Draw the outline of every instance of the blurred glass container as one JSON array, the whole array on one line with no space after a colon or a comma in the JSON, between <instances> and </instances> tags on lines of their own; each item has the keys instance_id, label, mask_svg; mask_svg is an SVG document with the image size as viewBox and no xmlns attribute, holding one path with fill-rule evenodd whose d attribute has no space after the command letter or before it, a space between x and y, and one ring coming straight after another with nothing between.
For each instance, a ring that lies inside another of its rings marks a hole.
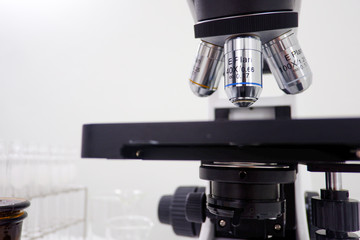
<instances>
[{"instance_id":1,"label":"blurred glass container","mask_svg":"<svg viewBox=\"0 0 360 240\"><path fill-rule=\"evenodd\" d=\"M121 215L139 215L141 214L137 212L141 206L141 201L143 200L144 196L144 195L143 191L136 189L129 190L119 189L115 189L114 192L121 204Z\"/></svg>"},{"instance_id":2,"label":"blurred glass container","mask_svg":"<svg viewBox=\"0 0 360 240\"><path fill-rule=\"evenodd\" d=\"M6 239L11 240L21 240L22 221L27 217L27 213L22 210L30 206L30 202L24 199L16 198L0 198L0 240Z\"/></svg>"},{"instance_id":3,"label":"blurred glass container","mask_svg":"<svg viewBox=\"0 0 360 240\"><path fill-rule=\"evenodd\" d=\"M112 195L107 195L92 197L90 201L90 231L91 239L104 239L108 236L106 232L108 228L109 220L118 217L122 216L126 216L141 215L141 206L140 202L144 199L144 194L141 190L133 189L115 189Z\"/></svg>"},{"instance_id":4,"label":"blurred glass container","mask_svg":"<svg viewBox=\"0 0 360 240\"><path fill-rule=\"evenodd\" d=\"M90 203L90 223L91 235L92 239L104 239L106 235L106 224L109 218L121 215L121 203L117 196L110 195L108 196L98 196L91 198Z\"/></svg>"},{"instance_id":5,"label":"blurred glass container","mask_svg":"<svg viewBox=\"0 0 360 240\"><path fill-rule=\"evenodd\" d=\"M109 220L107 225L106 234L108 240L144 240L148 239L149 235L153 225L152 221L145 217L141 216L122 216L120 217L113 218Z\"/></svg>"}]
</instances>

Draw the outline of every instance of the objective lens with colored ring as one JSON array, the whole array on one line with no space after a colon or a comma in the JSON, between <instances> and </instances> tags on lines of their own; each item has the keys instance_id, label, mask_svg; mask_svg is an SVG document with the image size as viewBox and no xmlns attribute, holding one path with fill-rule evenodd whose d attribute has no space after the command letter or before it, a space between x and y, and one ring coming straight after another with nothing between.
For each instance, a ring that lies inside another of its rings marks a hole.
<instances>
[{"instance_id":1,"label":"objective lens with colored ring","mask_svg":"<svg viewBox=\"0 0 360 240\"><path fill-rule=\"evenodd\" d=\"M210 95L216 91L218 87L220 80L224 73L224 63L223 48L206 42L202 41L199 47L195 63L191 74L190 81L190 87L194 94L200 97L205 97Z\"/></svg>"},{"instance_id":2,"label":"objective lens with colored ring","mask_svg":"<svg viewBox=\"0 0 360 240\"><path fill-rule=\"evenodd\" d=\"M230 101L234 104L240 107L250 107L259 97L263 87L262 78L262 44L259 37L249 35L245 36L241 35L230 38L226 40L224 50L225 48L225 90Z\"/></svg>"}]
</instances>

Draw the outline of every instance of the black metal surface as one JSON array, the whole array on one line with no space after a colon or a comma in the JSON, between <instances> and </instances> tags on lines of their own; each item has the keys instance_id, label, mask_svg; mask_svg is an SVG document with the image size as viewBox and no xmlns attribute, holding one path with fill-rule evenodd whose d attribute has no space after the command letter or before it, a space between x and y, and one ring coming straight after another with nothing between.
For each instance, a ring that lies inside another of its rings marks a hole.
<instances>
[{"instance_id":1,"label":"black metal surface","mask_svg":"<svg viewBox=\"0 0 360 240\"><path fill-rule=\"evenodd\" d=\"M190 144L184 145L167 145L157 144L153 145L141 144L139 145L135 144L133 145L124 145L121 151L121 158L128 159L161 160L189 160L216 161L231 161L285 163L291 164L300 162L305 163L314 162L323 164L327 162L340 162L349 159L356 159L357 157L353 150L353 146L321 145L265 145L253 146L211 145L213 144L203 145Z\"/></svg>"},{"instance_id":2,"label":"black metal surface","mask_svg":"<svg viewBox=\"0 0 360 240\"><path fill-rule=\"evenodd\" d=\"M199 22L194 26L195 38L202 38L225 35L242 34L242 33L257 32L280 29L294 28L298 27L298 13L294 12L283 12L281 13L276 12L272 13L250 15L246 15L228 18L214 19L202 22Z\"/></svg>"},{"instance_id":3,"label":"black metal surface","mask_svg":"<svg viewBox=\"0 0 360 240\"><path fill-rule=\"evenodd\" d=\"M223 0L195 0L194 2L197 19L199 21L201 21L216 18L231 16L247 14L254 13L269 12L282 11L290 11L294 10L295 1L283 0L228 0L224 2Z\"/></svg>"},{"instance_id":4,"label":"black metal surface","mask_svg":"<svg viewBox=\"0 0 360 240\"><path fill-rule=\"evenodd\" d=\"M319 228L323 229L323 231L318 230L316 233L316 239L325 239L329 240L342 239L357 239L359 238L351 233L360 230L359 213L359 203L357 200L349 199L349 194L347 190L341 190L337 191L328 189L322 189L320 197L314 197L311 199L312 213L312 221L313 225Z\"/></svg>"},{"instance_id":5,"label":"black metal surface","mask_svg":"<svg viewBox=\"0 0 360 240\"><path fill-rule=\"evenodd\" d=\"M330 230L336 232L354 232L359 230L359 213L358 202L354 200L343 201L337 200L330 201L315 197L312 199L313 213L313 224L317 227L323 229Z\"/></svg>"},{"instance_id":6,"label":"black metal surface","mask_svg":"<svg viewBox=\"0 0 360 240\"><path fill-rule=\"evenodd\" d=\"M211 184L211 191L212 195L216 197L219 196L223 198L230 199L239 199L253 201L266 200L270 199L275 200L281 197L279 189L278 184L251 184L233 183L213 181Z\"/></svg>"},{"instance_id":7,"label":"black metal surface","mask_svg":"<svg viewBox=\"0 0 360 240\"><path fill-rule=\"evenodd\" d=\"M201 166L199 172L200 178L204 180L215 181L226 183L232 182L233 183L256 184L269 184L290 183L294 183L296 176L296 170L293 168L284 168L274 169L270 168L266 169L262 168L241 168L219 167L213 167Z\"/></svg>"},{"instance_id":8,"label":"black metal surface","mask_svg":"<svg viewBox=\"0 0 360 240\"><path fill-rule=\"evenodd\" d=\"M360 119L317 119L315 120L272 120L238 121L188 122L158 123L108 124L91 124L83 126L82 153L83 158L133 159L176 160L227 161L276 162L298 163L321 163L323 167L329 164L336 164L348 160L360 160L356 155L356 149L360 148ZM354 169L355 173L360 169Z\"/></svg>"},{"instance_id":9,"label":"black metal surface","mask_svg":"<svg viewBox=\"0 0 360 240\"><path fill-rule=\"evenodd\" d=\"M312 217L312 206L311 202L313 197L317 197L320 195L316 192L305 192L305 202L307 221L310 238L311 240L315 240L316 238L316 231L320 229L316 227L312 224L313 215Z\"/></svg>"},{"instance_id":10,"label":"black metal surface","mask_svg":"<svg viewBox=\"0 0 360 240\"><path fill-rule=\"evenodd\" d=\"M338 233L325 230L321 229L321 230L316 231L316 240L357 240L360 238L354 233Z\"/></svg>"},{"instance_id":11,"label":"black metal surface","mask_svg":"<svg viewBox=\"0 0 360 240\"><path fill-rule=\"evenodd\" d=\"M215 121L220 121L229 120L230 108L219 108L215 109Z\"/></svg>"},{"instance_id":12,"label":"black metal surface","mask_svg":"<svg viewBox=\"0 0 360 240\"><path fill-rule=\"evenodd\" d=\"M273 227L276 225L282 226L284 220L284 216L282 215L274 219L261 220L253 219L239 220L237 221L233 219L224 217L215 217L211 220L216 224L214 224L215 234L215 238L226 239L268 239L268 236L271 235L272 239L281 240L289 239L293 240L295 239L294 234L290 233L291 237L286 236L283 228L277 230ZM225 221L227 224L223 227L219 224L221 220Z\"/></svg>"},{"instance_id":13,"label":"black metal surface","mask_svg":"<svg viewBox=\"0 0 360 240\"><path fill-rule=\"evenodd\" d=\"M286 207L285 205L286 213L286 217L285 236L289 239L294 239L296 238L290 236L294 236L295 233L296 235L296 210L294 206L296 206L295 195L295 185L294 183L290 183L288 184L284 184L283 187L283 195L285 200L286 198Z\"/></svg>"},{"instance_id":14,"label":"black metal surface","mask_svg":"<svg viewBox=\"0 0 360 240\"><path fill-rule=\"evenodd\" d=\"M277 106L279 107L275 107L275 118L278 120L290 120L291 118L291 107L289 106Z\"/></svg>"},{"instance_id":15,"label":"black metal surface","mask_svg":"<svg viewBox=\"0 0 360 240\"><path fill-rule=\"evenodd\" d=\"M266 239L270 234L274 237L285 237L288 216L286 212L286 203L284 187L280 182L293 182L295 179L295 169L259 168L242 168L235 166L227 165L227 167L214 167L209 166L200 168L200 178L210 180L210 193L207 197L207 209L213 215L209 218L218 220L225 219L228 224L216 228L215 235L221 237L231 237L245 239ZM274 182L275 178L279 179L279 182ZM285 177L282 175L287 175L287 171L289 174ZM209 171L212 169L216 171Z\"/></svg>"},{"instance_id":16,"label":"black metal surface","mask_svg":"<svg viewBox=\"0 0 360 240\"><path fill-rule=\"evenodd\" d=\"M360 172L360 164L340 163L330 163L328 162L324 164L307 164L307 170L311 172L341 172L356 173Z\"/></svg>"}]
</instances>

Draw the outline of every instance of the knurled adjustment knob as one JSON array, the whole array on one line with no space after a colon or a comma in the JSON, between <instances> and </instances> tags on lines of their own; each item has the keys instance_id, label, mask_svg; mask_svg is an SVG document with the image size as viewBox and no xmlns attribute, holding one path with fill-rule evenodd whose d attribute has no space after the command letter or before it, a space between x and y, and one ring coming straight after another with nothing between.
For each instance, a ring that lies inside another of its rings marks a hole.
<instances>
[{"instance_id":1,"label":"knurled adjustment knob","mask_svg":"<svg viewBox=\"0 0 360 240\"><path fill-rule=\"evenodd\" d=\"M186 212L186 219L191 222L200 223L201 223L205 222L206 214L205 215L206 201L206 197L205 192L198 192L194 193L190 193L187 195L186 202L185 210Z\"/></svg>"},{"instance_id":2,"label":"knurled adjustment knob","mask_svg":"<svg viewBox=\"0 0 360 240\"><path fill-rule=\"evenodd\" d=\"M349 199L348 196L349 196L348 191L344 190L338 191L322 190L321 197L313 197L311 203L312 207L313 225L319 228L324 229L335 232L354 232L360 230L359 213L359 203L357 200Z\"/></svg>"},{"instance_id":3,"label":"knurled adjustment knob","mask_svg":"<svg viewBox=\"0 0 360 240\"><path fill-rule=\"evenodd\" d=\"M166 195L161 197L158 207L158 217L160 222L164 224L171 224L170 209L171 204L173 199L173 196L171 195Z\"/></svg>"},{"instance_id":4,"label":"knurled adjustment knob","mask_svg":"<svg viewBox=\"0 0 360 240\"><path fill-rule=\"evenodd\" d=\"M186 201L188 194L197 192L200 190L205 192L205 188L201 187L193 186L187 187L178 187L173 195L163 196L160 201L158 207L158 215L160 222L172 225L173 230L177 235L191 237L196 237L200 235L201 224L188 221L186 218Z\"/></svg>"}]
</instances>

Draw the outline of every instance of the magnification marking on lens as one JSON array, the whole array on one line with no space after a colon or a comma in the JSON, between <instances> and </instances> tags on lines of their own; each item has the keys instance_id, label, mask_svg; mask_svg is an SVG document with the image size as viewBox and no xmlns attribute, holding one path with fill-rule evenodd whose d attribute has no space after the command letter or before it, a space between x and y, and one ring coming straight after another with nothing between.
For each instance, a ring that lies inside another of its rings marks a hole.
<instances>
[{"instance_id":1,"label":"magnification marking on lens","mask_svg":"<svg viewBox=\"0 0 360 240\"><path fill-rule=\"evenodd\" d=\"M227 59L227 63L229 67L226 70L227 77L237 81L241 80L242 81L246 80L247 79L251 79L255 77L254 75L260 70L257 65L256 62L254 63L252 55L253 55L252 51L257 51L255 50L236 50L234 54L236 56L228 58ZM260 54L261 56L261 51Z\"/></svg>"},{"instance_id":2,"label":"magnification marking on lens","mask_svg":"<svg viewBox=\"0 0 360 240\"><path fill-rule=\"evenodd\" d=\"M293 71L299 71L302 69L303 69L308 66L307 60L306 60L305 56L303 56L301 47L300 49L299 47L301 46L295 46L298 48L293 50L292 49L288 52L290 53L284 54L284 56L283 57L286 62L280 67L279 68L280 72L283 73L287 72L288 70Z\"/></svg>"},{"instance_id":3,"label":"magnification marking on lens","mask_svg":"<svg viewBox=\"0 0 360 240\"><path fill-rule=\"evenodd\" d=\"M274 76L281 90L282 90L287 94L296 94L306 90L310 86L312 82L312 73L309 65L301 48L299 44L296 36L293 31L290 31L264 44L265 58L268 64L270 69Z\"/></svg>"},{"instance_id":4,"label":"magnification marking on lens","mask_svg":"<svg viewBox=\"0 0 360 240\"><path fill-rule=\"evenodd\" d=\"M240 107L249 107L255 102L256 102L262 90L262 59L261 42L259 38L255 36L235 36L235 37L227 39L225 43L225 90L230 101Z\"/></svg>"}]
</instances>

